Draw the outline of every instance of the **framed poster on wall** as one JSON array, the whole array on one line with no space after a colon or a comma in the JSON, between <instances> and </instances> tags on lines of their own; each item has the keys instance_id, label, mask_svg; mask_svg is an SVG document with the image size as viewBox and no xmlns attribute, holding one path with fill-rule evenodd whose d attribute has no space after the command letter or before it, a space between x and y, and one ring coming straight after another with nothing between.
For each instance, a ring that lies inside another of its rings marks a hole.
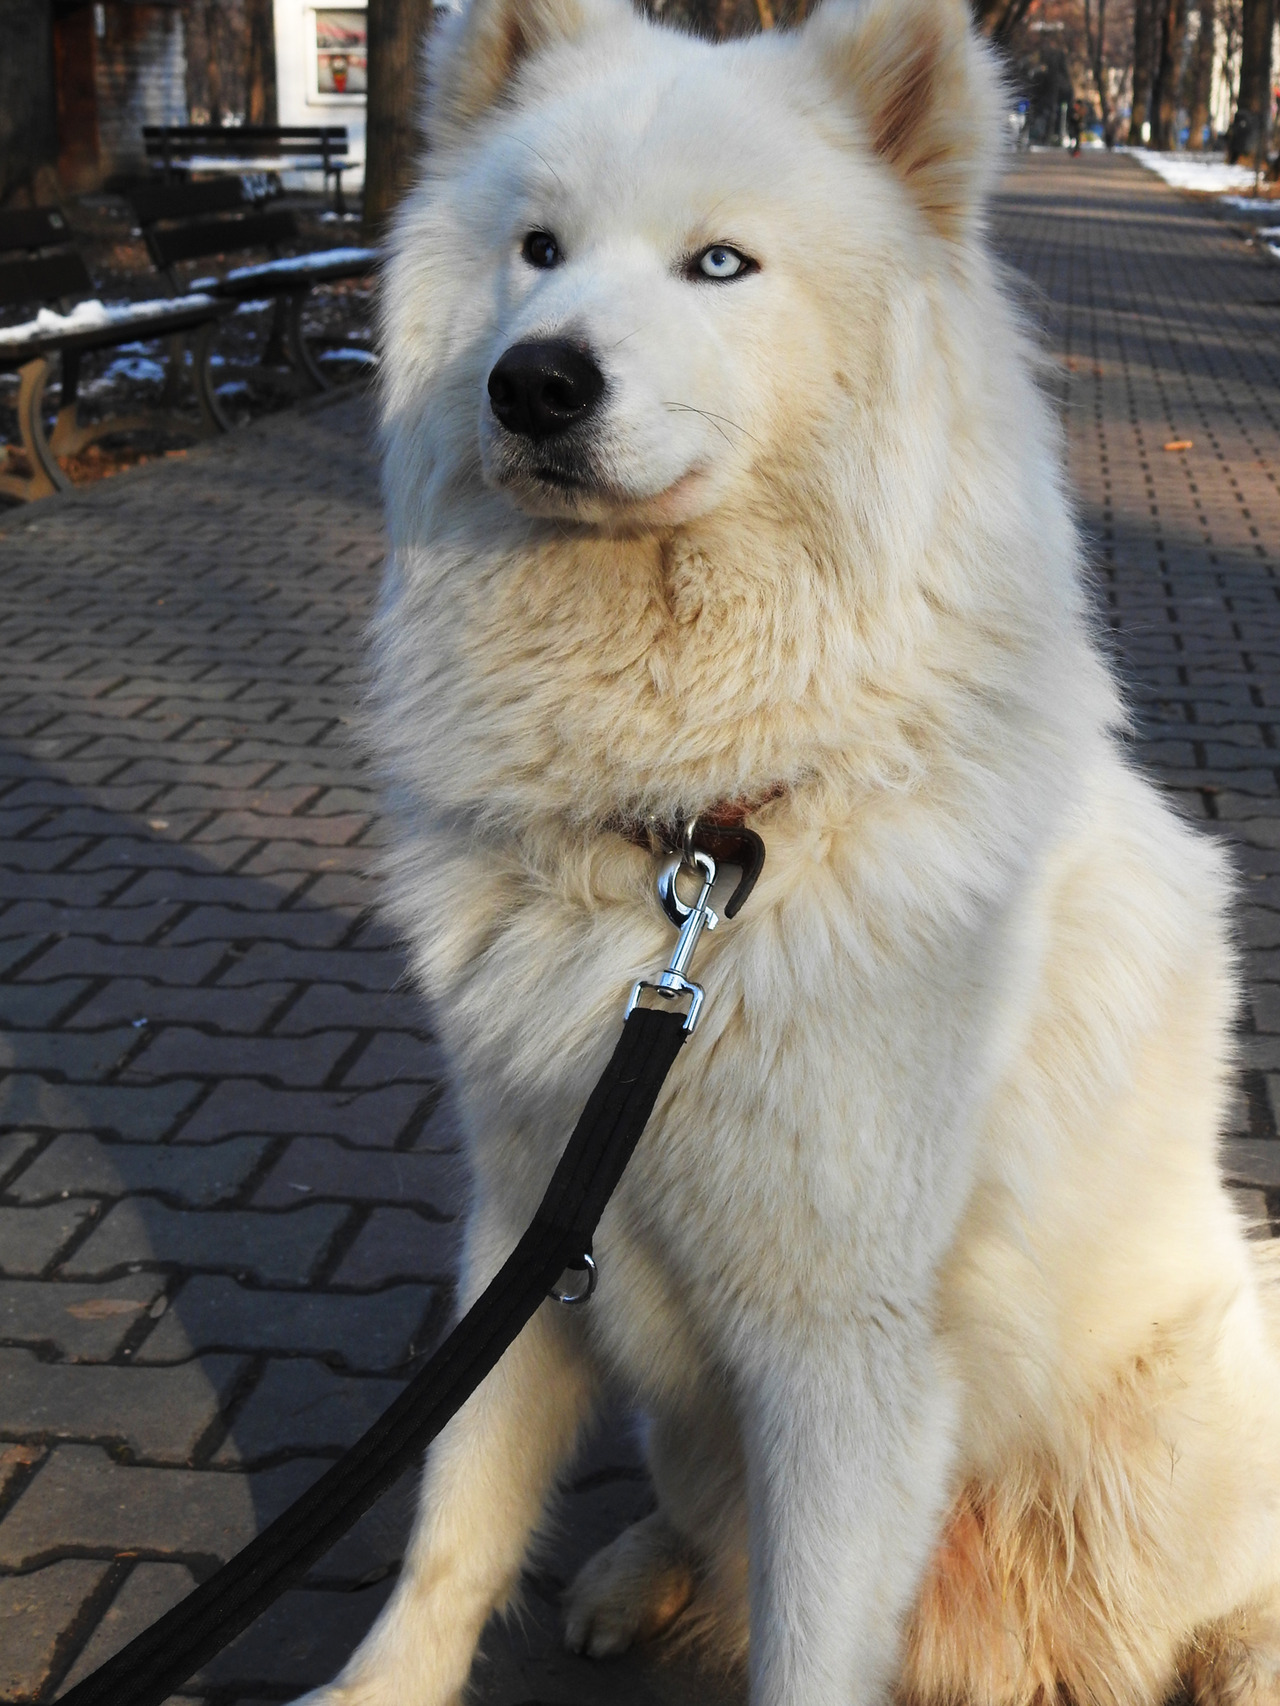
<instances>
[{"instance_id":1,"label":"framed poster on wall","mask_svg":"<svg viewBox=\"0 0 1280 1706\"><path fill-rule=\"evenodd\" d=\"M367 91L367 13L364 9L317 7L313 12L315 31L315 51L312 59L315 96L322 101L365 100Z\"/></svg>"}]
</instances>

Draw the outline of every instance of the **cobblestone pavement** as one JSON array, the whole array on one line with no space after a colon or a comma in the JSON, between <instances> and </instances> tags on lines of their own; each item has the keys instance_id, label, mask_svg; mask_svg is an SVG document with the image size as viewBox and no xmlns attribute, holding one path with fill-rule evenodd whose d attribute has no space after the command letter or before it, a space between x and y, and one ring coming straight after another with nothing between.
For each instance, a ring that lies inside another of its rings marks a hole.
<instances>
[{"instance_id":1,"label":"cobblestone pavement","mask_svg":"<svg viewBox=\"0 0 1280 1706\"><path fill-rule=\"evenodd\" d=\"M206 451L0 520L0 1244L0 1701L49 1701L249 1537L384 1407L446 1318L460 1193L453 1124L426 1015L401 981L402 958L369 915L375 802L351 727L360 683L360 636L382 554L366 403L351 397L249 429ZM1031 311L1045 326L1099 587L1138 714L1141 757L1238 853L1251 996L1239 1117L1225 1163L1264 1231L1280 1213L1275 1104L1280 1078L1280 610L1276 602L1280 279L1230 227L1122 159L1037 155L1017 165L997 207L999 240L1032 285ZM491 1636L476 1693L485 1702L709 1703L737 1692L652 1659L594 1667L556 1654L554 1599L575 1562L644 1507L649 1494L617 1424L576 1469L559 1537L529 1580L525 1623ZM411 1488L407 1479L270 1614L191 1684L183 1698L213 1706L279 1701L332 1673L385 1598L400 1554Z\"/></svg>"}]
</instances>

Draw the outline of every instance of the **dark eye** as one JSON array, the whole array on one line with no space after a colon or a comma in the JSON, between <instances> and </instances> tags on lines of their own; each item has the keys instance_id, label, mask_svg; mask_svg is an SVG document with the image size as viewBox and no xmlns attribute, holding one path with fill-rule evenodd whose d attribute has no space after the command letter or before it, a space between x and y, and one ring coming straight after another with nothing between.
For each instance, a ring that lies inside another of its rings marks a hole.
<instances>
[{"instance_id":1,"label":"dark eye","mask_svg":"<svg viewBox=\"0 0 1280 1706\"><path fill-rule=\"evenodd\" d=\"M560 264L563 258L556 238L546 231L536 230L527 233L522 246L522 257L526 263L540 269L550 269Z\"/></svg>"},{"instance_id":2,"label":"dark eye","mask_svg":"<svg viewBox=\"0 0 1280 1706\"><path fill-rule=\"evenodd\" d=\"M758 264L734 248L724 244L714 244L703 251L690 263L689 275L721 282L730 280L758 270Z\"/></svg>"}]
</instances>

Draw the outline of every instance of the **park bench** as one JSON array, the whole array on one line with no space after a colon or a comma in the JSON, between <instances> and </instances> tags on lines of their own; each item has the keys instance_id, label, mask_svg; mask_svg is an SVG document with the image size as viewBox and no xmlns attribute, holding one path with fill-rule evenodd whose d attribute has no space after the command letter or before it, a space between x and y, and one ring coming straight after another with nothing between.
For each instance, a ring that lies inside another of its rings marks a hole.
<instances>
[{"instance_id":1,"label":"park bench","mask_svg":"<svg viewBox=\"0 0 1280 1706\"><path fill-rule=\"evenodd\" d=\"M211 336L216 323L232 306L207 294L107 305L93 298L93 282L62 213L53 208L0 213L0 315L36 308L35 318L0 326L0 370L19 373L17 412L20 444L28 471L14 471L8 449L0 466L0 492L26 501L49 495L72 484L56 459L77 453L92 442L112 434L175 424L170 408L88 422L79 420L77 396L82 356L145 339L169 339L169 361L164 401L174 400L185 345L191 348L191 375L201 416L199 428L180 420L181 429L201 436L228 429L214 391L210 371ZM43 401L55 358L60 366L60 399L52 433L45 432Z\"/></svg>"},{"instance_id":2,"label":"park bench","mask_svg":"<svg viewBox=\"0 0 1280 1706\"><path fill-rule=\"evenodd\" d=\"M190 287L234 304L269 298L276 303L276 317L262 360L268 364L283 357L310 388L320 392L331 385L312 353L303 334L302 315L307 295L314 286L367 276L380 261L377 249L348 247L288 255L280 252L301 241L296 217L289 208L265 205L250 194L239 176L192 182L157 181L135 185L127 193L153 262L175 291L183 287L178 269L186 263L266 249L273 259L233 268L222 277L197 279Z\"/></svg>"},{"instance_id":3,"label":"park bench","mask_svg":"<svg viewBox=\"0 0 1280 1706\"><path fill-rule=\"evenodd\" d=\"M206 171L278 170L284 165L323 172L326 194L331 177L334 184L334 205L339 214L345 210L342 175L348 164L348 135L346 126L145 126L142 132L147 159L161 168L166 180L172 181L175 173L195 169Z\"/></svg>"}]
</instances>

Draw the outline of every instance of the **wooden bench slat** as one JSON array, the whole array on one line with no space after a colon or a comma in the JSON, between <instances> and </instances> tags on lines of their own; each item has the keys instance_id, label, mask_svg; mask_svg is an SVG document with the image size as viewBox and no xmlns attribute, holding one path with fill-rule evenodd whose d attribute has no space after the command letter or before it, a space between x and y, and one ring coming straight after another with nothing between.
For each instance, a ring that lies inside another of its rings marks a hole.
<instances>
[{"instance_id":1,"label":"wooden bench slat","mask_svg":"<svg viewBox=\"0 0 1280 1706\"><path fill-rule=\"evenodd\" d=\"M69 244L73 240L64 215L57 208L36 208L0 213L0 254L21 250L26 251Z\"/></svg>"},{"instance_id":2,"label":"wooden bench slat","mask_svg":"<svg viewBox=\"0 0 1280 1706\"><path fill-rule=\"evenodd\" d=\"M383 256L378 250L318 250L309 255L291 257L255 266L237 267L225 276L204 286L213 294L242 300L289 291L310 289L314 285L370 276L381 263Z\"/></svg>"},{"instance_id":3,"label":"wooden bench slat","mask_svg":"<svg viewBox=\"0 0 1280 1706\"><path fill-rule=\"evenodd\" d=\"M146 141L169 139L185 141L200 140L210 137L223 139L229 144L234 144L237 139L258 142L267 138L299 139L304 138L322 138L345 145L348 138L347 127L315 125L295 126L226 126L174 125L170 126L143 126L143 136Z\"/></svg>"},{"instance_id":4,"label":"wooden bench slat","mask_svg":"<svg viewBox=\"0 0 1280 1706\"><path fill-rule=\"evenodd\" d=\"M148 158L178 160L191 156L224 157L246 157L306 154L322 154L335 166L345 164L348 148L347 127L256 127L148 126L143 129L144 146Z\"/></svg>"},{"instance_id":5,"label":"wooden bench slat","mask_svg":"<svg viewBox=\"0 0 1280 1706\"><path fill-rule=\"evenodd\" d=\"M157 182L137 185L129 191L128 199L141 225L146 226L161 220L179 220L235 211L253 205L240 178L232 176L192 183Z\"/></svg>"},{"instance_id":6,"label":"wooden bench slat","mask_svg":"<svg viewBox=\"0 0 1280 1706\"><path fill-rule=\"evenodd\" d=\"M268 135L298 136L321 135L345 138L348 128L344 125L275 125L265 126L243 125L148 125L143 127L144 137L175 136L196 136L213 133L230 137L244 137L257 138Z\"/></svg>"},{"instance_id":7,"label":"wooden bench slat","mask_svg":"<svg viewBox=\"0 0 1280 1706\"><path fill-rule=\"evenodd\" d=\"M274 209L237 218L197 220L174 226L150 226L146 233L148 246L158 268L167 269L178 263L253 248L268 247L297 240L297 226L293 214L286 209Z\"/></svg>"},{"instance_id":8,"label":"wooden bench slat","mask_svg":"<svg viewBox=\"0 0 1280 1706\"><path fill-rule=\"evenodd\" d=\"M6 307L29 302L55 302L67 297L83 296L93 291L92 279L82 258L73 248L43 257L0 260L0 306Z\"/></svg>"},{"instance_id":9,"label":"wooden bench slat","mask_svg":"<svg viewBox=\"0 0 1280 1706\"><path fill-rule=\"evenodd\" d=\"M33 331L22 341L0 342L0 368L13 369L38 355L69 351L77 352L116 347L122 344L153 339L196 328L231 311L234 304L216 302L200 295L189 300L175 299L171 306L159 307L104 324Z\"/></svg>"}]
</instances>

